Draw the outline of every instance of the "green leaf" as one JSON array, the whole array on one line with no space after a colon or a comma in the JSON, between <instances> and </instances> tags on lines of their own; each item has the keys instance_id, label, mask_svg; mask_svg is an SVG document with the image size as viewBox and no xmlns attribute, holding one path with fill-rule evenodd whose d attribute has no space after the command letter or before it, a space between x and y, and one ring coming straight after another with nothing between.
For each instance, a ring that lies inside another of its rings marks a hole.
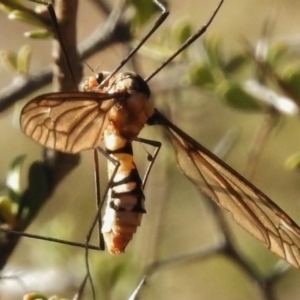
<instances>
[{"instance_id":1,"label":"green leaf","mask_svg":"<svg viewBox=\"0 0 300 300\"><path fill-rule=\"evenodd\" d=\"M200 63L196 63L192 65L191 66L188 73L189 79L189 84L198 85L196 86L202 87L206 85L209 85L214 84L215 80L211 70L211 67L206 64Z\"/></svg>"},{"instance_id":2,"label":"green leaf","mask_svg":"<svg viewBox=\"0 0 300 300\"><path fill-rule=\"evenodd\" d=\"M34 29L36 30L26 31L24 34L24 35L26 38L39 39L48 39L53 37L53 32L46 29Z\"/></svg>"},{"instance_id":3,"label":"green leaf","mask_svg":"<svg viewBox=\"0 0 300 300\"><path fill-rule=\"evenodd\" d=\"M0 3L0 10L7 14L8 14L15 9L11 6L4 4Z\"/></svg>"},{"instance_id":4,"label":"green leaf","mask_svg":"<svg viewBox=\"0 0 300 300\"><path fill-rule=\"evenodd\" d=\"M1 64L5 67L10 71L16 72L17 70L17 58L16 54L12 51L6 50L2 50L4 51L0 51L0 60Z\"/></svg>"},{"instance_id":5,"label":"green leaf","mask_svg":"<svg viewBox=\"0 0 300 300\"><path fill-rule=\"evenodd\" d=\"M21 0L9 0L9 2L7 1L6 0L4 5L0 0L0 9L1 10L7 14L9 14L9 13L17 8L19 8L23 6L24 7L20 1Z\"/></svg>"},{"instance_id":6,"label":"green leaf","mask_svg":"<svg viewBox=\"0 0 300 300\"><path fill-rule=\"evenodd\" d=\"M9 194L12 199L17 202L19 200L21 189L20 184L20 180L21 168L25 159L26 155L20 155L15 158L10 167L7 175L6 182L6 186L7 186L9 190Z\"/></svg>"},{"instance_id":7,"label":"green leaf","mask_svg":"<svg viewBox=\"0 0 300 300\"><path fill-rule=\"evenodd\" d=\"M207 55L209 59L211 66L224 69L223 68L224 64L220 48L221 43L220 40L219 36L214 34L215 35L211 34L209 36L208 34L204 40L203 44L206 50Z\"/></svg>"},{"instance_id":8,"label":"green leaf","mask_svg":"<svg viewBox=\"0 0 300 300\"><path fill-rule=\"evenodd\" d=\"M9 225L10 228L15 228L16 222L16 218L18 209L18 205L8 197L6 196L0 196L0 220L2 224L6 224Z\"/></svg>"},{"instance_id":9,"label":"green leaf","mask_svg":"<svg viewBox=\"0 0 300 300\"><path fill-rule=\"evenodd\" d=\"M248 111L261 111L261 106L257 103L256 98L253 97L246 92L240 85L240 84L227 81L224 82L223 82L217 87L216 91L219 97L228 105L236 109L238 109Z\"/></svg>"},{"instance_id":10,"label":"green leaf","mask_svg":"<svg viewBox=\"0 0 300 300\"><path fill-rule=\"evenodd\" d=\"M8 18L12 20L16 20L24 22L30 24L38 26L43 28L47 27L43 21L41 21L41 19L33 13L30 13L26 11L16 10L14 10L9 13Z\"/></svg>"},{"instance_id":11,"label":"green leaf","mask_svg":"<svg viewBox=\"0 0 300 300\"><path fill-rule=\"evenodd\" d=\"M28 45L25 45L21 47L22 48L18 51L17 60L17 67L18 73L24 74L28 74L30 64L31 60L32 52L32 47Z\"/></svg>"},{"instance_id":12,"label":"green leaf","mask_svg":"<svg viewBox=\"0 0 300 300\"><path fill-rule=\"evenodd\" d=\"M147 0L131 0L129 1L135 9L136 12L135 17L135 22L137 26L141 26L148 22L152 16L158 12L160 12L159 8L154 3L154 2Z\"/></svg>"},{"instance_id":13,"label":"green leaf","mask_svg":"<svg viewBox=\"0 0 300 300\"><path fill-rule=\"evenodd\" d=\"M181 18L180 20L176 21L171 30L171 35L176 42L177 46L179 46L185 42L191 35L193 30L192 29L191 23L189 19L185 18Z\"/></svg>"}]
</instances>

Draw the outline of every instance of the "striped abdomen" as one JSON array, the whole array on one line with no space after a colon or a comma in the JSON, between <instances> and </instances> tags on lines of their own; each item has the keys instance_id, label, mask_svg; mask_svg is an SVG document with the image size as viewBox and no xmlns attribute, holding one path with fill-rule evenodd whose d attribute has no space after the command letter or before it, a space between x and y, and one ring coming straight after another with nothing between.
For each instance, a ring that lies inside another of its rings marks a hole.
<instances>
[{"instance_id":1,"label":"striped abdomen","mask_svg":"<svg viewBox=\"0 0 300 300\"><path fill-rule=\"evenodd\" d=\"M88 78L85 83L83 89L86 91L95 91L101 93L123 93L123 97L116 99L114 104L110 109L107 116L108 124L103 133L103 138L107 153L120 164L116 174L113 179L113 183L109 190L107 204L103 220L102 232L108 249L110 253L115 254L123 253L127 245L141 223L142 214L146 212L144 208L144 203L145 199L142 188L142 182L135 165L133 158L133 154L131 142L139 133L149 118L154 112L153 104L150 100L150 91L146 83L139 75L130 72L120 73L110 78L102 87L98 85L110 74L106 72L102 72L95 77ZM110 161L108 161L108 172L110 180L113 175L116 166Z\"/></svg>"},{"instance_id":2,"label":"striped abdomen","mask_svg":"<svg viewBox=\"0 0 300 300\"><path fill-rule=\"evenodd\" d=\"M144 206L145 199L142 188L142 182L134 162L131 142L121 136L112 123L110 123L104 132L104 141L107 153L120 164L114 177L108 195L107 204L103 221L102 231L108 249L111 254L116 254L123 253L127 245L130 241L137 228L141 223L142 214L146 212ZM110 179L116 167L111 161L108 161L108 171Z\"/></svg>"}]
</instances>

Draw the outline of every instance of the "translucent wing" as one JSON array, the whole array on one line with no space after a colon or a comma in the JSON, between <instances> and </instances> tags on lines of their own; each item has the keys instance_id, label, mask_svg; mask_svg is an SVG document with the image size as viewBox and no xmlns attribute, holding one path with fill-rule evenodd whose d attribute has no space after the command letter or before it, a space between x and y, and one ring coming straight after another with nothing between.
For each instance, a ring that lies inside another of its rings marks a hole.
<instances>
[{"instance_id":1,"label":"translucent wing","mask_svg":"<svg viewBox=\"0 0 300 300\"><path fill-rule=\"evenodd\" d=\"M183 173L204 193L221 207L231 213L232 217L236 222L267 246L267 248L284 259L296 268L300 268L300 229L296 223L270 199L254 186L221 160L182 131L158 112L156 112L154 118L155 123L167 126L171 139L177 150L177 158L178 164Z\"/></svg>"},{"instance_id":2,"label":"translucent wing","mask_svg":"<svg viewBox=\"0 0 300 300\"><path fill-rule=\"evenodd\" d=\"M22 110L20 120L21 128L25 134L44 146L50 148L69 153L76 153L80 151L94 148L99 146L102 136L102 132L106 127L108 120L107 113L118 97L125 96L119 93L114 94L87 92L64 92L62 93L53 93L41 95L30 101Z\"/></svg>"}]
</instances>

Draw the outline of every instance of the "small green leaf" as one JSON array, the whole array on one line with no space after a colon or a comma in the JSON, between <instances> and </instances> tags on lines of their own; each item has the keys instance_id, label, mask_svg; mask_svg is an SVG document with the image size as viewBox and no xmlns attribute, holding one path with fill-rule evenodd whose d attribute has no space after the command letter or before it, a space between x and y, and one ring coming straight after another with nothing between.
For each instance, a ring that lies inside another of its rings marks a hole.
<instances>
[{"instance_id":1,"label":"small green leaf","mask_svg":"<svg viewBox=\"0 0 300 300\"><path fill-rule=\"evenodd\" d=\"M53 33L50 31L46 29L36 29L34 30L28 31L24 33L24 35L26 38L39 39L48 39L53 37Z\"/></svg>"},{"instance_id":2,"label":"small green leaf","mask_svg":"<svg viewBox=\"0 0 300 300\"><path fill-rule=\"evenodd\" d=\"M261 106L257 103L256 98L253 97L246 92L245 91L238 83L228 82L230 81L224 81L226 82L222 82L217 88L216 91L219 97L228 105L236 109L238 109L248 111L261 111Z\"/></svg>"},{"instance_id":3,"label":"small green leaf","mask_svg":"<svg viewBox=\"0 0 300 300\"><path fill-rule=\"evenodd\" d=\"M12 11L18 9L20 9L22 7L26 8L25 7L20 0L11 0L7 1L3 1L6 3L0 3L0 10L4 11L7 15L8 14ZM2 2L1 0L0 2Z\"/></svg>"},{"instance_id":4,"label":"small green leaf","mask_svg":"<svg viewBox=\"0 0 300 300\"><path fill-rule=\"evenodd\" d=\"M18 210L18 205L9 198L10 197L4 196L0 196L0 220L2 224L6 224L9 225L10 228L15 228L17 212Z\"/></svg>"},{"instance_id":5,"label":"small green leaf","mask_svg":"<svg viewBox=\"0 0 300 300\"><path fill-rule=\"evenodd\" d=\"M17 157L16 157L12 163L9 169L6 180L6 186L8 187L10 196L14 201L18 201L20 194L21 189L20 184L20 178L21 168L25 159L26 155L21 155Z\"/></svg>"},{"instance_id":6,"label":"small green leaf","mask_svg":"<svg viewBox=\"0 0 300 300\"><path fill-rule=\"evenodd\" d=\"M154 2L146 0L130 0L130 2L135 9L136 13L135 16L135 22L137 26L139 26L143 25L149 21L149 20L155 13L160 12L159 8L154 3Z\"/></svg>"},{"instance_id":7,"label":"small green leaf","mask_svg":"<svg viewBox=\"0 0 300 300\"><path fill-rule=\"evenodd\" d=\"M10 12L8 16L9 19L14 20L22 21L26 23L38 26L43 28L47 27L43 21L41 21L41 19L33 13L31 13L24 11L18 10L14 10Z\"/></svg>"},{"instance_id":8,"label":"small green leaf","mask_svg":"<svg viewBox=\"0 0 300 300\"><path fill-rule=\"evenodd\" d=\"M223 68L224 64L220 49L221 41L220 42L220 37L217 35L210 34L205 38L203 43L206 50L207 55L209 59L210 63L213 67L219 67Z\"/></svg>"},{"instance_id":9,"label":"small green leaf","mask_svg":"<svg viewBox=\"0 0 300 300\"><path fill-rule=\"evenodd\" d=\"M0 60L1 64L7 68L10 71L16 72L17 70L17 58L16 54L12 51L6 50L2 50L4 51L0 51Z\"/></svg>"},{"instance_id":10,"label":"small green leaf","mask_svg":"<svg viewBox=\"0 0 300 300\"><path fill-rule=\"evenodd\" d=\"M17 65L18 73L23 74L28 74L30 64L32 53L32 47L28 45L23 45L25 46L22 46L18 53L17 58Z\"/></svg>"},{"instance_id":11,"label":"small green leaf","mask_svg":"<svg viewBox=\"0 0 300 300\"><path fill-rule=\"evenodd\" d=\"M290 169L291 170L300 170L300 153L297 153L293 155L288 158L285 163L286 168Z\"/></svg>"},{"instance_id":12,"label":"small green leaf","mask_svg":"<svg viewBox=\"0 0 300 300\"><path fill-rule=\"evenodd\" d=\"M190 68L188 73L189 77L189 84L197 85L197 86L201 87L205 85L214 84L214 77L211 70L211 67L206 64L200 63L194 63Z\"/></svg>"},{"instance_id":13,"label":"small green leaf","mask_svg":"<svg viewBox=\"0 0 300 300\"><path fill-rule=\"evenodd\" d=\"M182 44L191 36L192 32L192 28L190 20L187 19L187 18L183 18L179 20L175 22L175 23L172 27L171 35L176 42L176 43L178 46Z\"/></svg>"},{"instance_id":14,"label":"small green leaf","mask_svg":"<svg viewBox=\"0 0 300 300\"><path fill-rule=\"evenodd\" d=\"M8 14L15 9L14 8L14 7L4 4L0 3L0 10L7 14Z\"/></svg>"}]
</instances>

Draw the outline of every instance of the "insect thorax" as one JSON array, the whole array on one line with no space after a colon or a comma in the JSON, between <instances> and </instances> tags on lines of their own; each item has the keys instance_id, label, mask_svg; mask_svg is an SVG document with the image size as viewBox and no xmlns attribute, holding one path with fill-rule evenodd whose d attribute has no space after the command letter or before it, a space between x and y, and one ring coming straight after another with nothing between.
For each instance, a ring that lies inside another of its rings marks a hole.
<instances>
[{"instance_id":1,"label":"insect thorax","mask_svg":"<svg viewBox=\"0 0 300 300\"><path fill-rule=\"evenodd\" d=\"M150 99L150 90L146 82L138 75L136 73L130 72L119 73L113 76L106 81L104 80L111 74L105 71L87 78L83 85L83 89L86 91L94 91L100 93L104 93L113 94L117 93L123 96L114 97L115 102L114 105L109 112L109 121L112 122L121 135L127 139L131 139L136 137L144 126L148 119L153 115L154 111L153 103Z\"/></svg>"}]
</instances>

